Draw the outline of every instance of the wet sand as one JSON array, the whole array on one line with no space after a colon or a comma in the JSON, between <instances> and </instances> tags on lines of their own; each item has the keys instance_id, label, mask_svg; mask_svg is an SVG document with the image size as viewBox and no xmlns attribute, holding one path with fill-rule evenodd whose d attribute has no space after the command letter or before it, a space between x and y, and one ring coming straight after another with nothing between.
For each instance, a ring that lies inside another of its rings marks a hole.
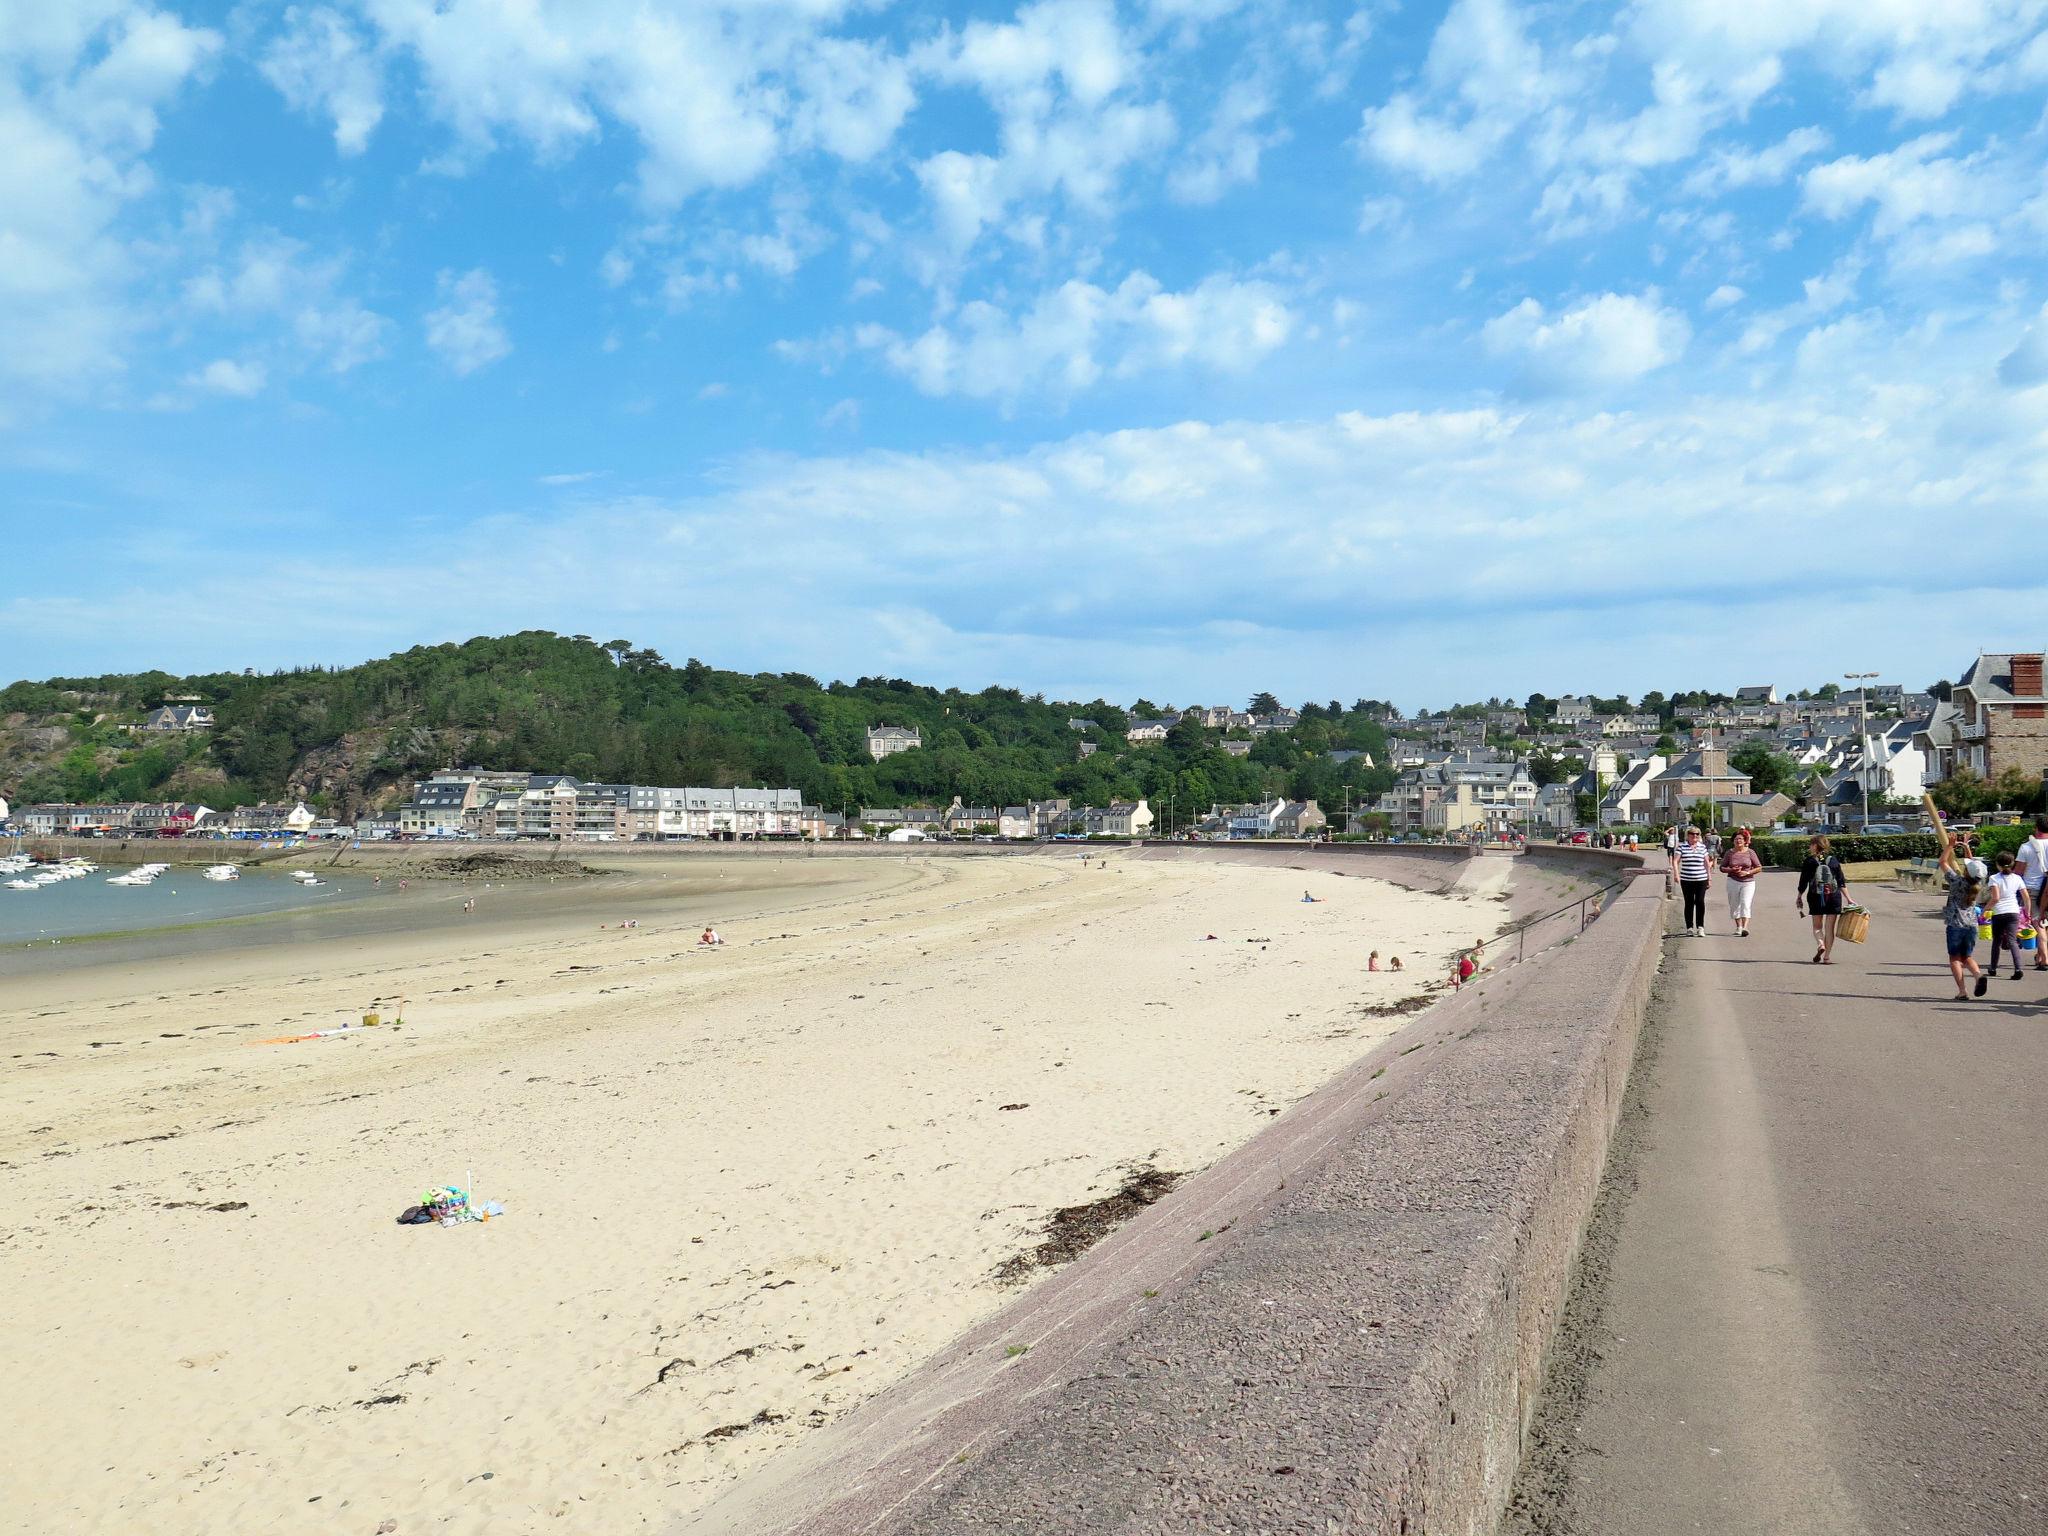
<instances>
[{"instance_id":1,"label":"wet sand","mask_svg":"<svg viewBox=\"0 0 2048 1536\"><path fill-rule=\"evenodd\" d=\"M9 1529L404 1531L653 1530L891 1380L1014 1294L995 1277L1006 1260L1039 1244L1050 1212L1111 1194L1138 1168L1188 1174L1215 1160L1398 1024L1366 1010L1410 995L1481 918L1470 903L1369 882L1111 854L1104 869L1064 853L996 858L689 857L597 881L489 892L437 884L323 915L342 927L308 939L216 940L152 959L114 954L8 979L0 1035L9 1068L0 1118L0 1270L13 1314L0 1353L10 1386L0 1505ZM451 1229L393 1224L421 1189L468 1174L505 1217ZM259 1043L337 1025L404 996L404 1024L300 1043ZM1363 973L1373 947L1409 958L1407 976ZM730 941L714 953L693 943L707 919ZM1330 900L1300 902L1305 877Z\"/></svg>"}]
</instances>

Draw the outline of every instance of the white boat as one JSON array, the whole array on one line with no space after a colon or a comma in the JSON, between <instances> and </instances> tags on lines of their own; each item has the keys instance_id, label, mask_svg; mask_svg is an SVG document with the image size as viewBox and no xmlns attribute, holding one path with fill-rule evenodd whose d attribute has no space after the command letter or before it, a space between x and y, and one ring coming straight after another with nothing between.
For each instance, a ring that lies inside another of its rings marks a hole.
<instances>
[{"instance_id":1,"label":"white boat","mask_svg":"<svg viewBox=\"0 0 2048 1536\"><path fill-rule=\"evenodd\" d=\"M239 878L239 868L231 864L217 864L203 870L203 879L219 882L232 881Z\"/></svg>"},{"instance_id":2,"label":"white boat","mask_svg":"<svg viewBox=\"0 0 2048 1536\"><path fill-rule=\"evenodd\" d=\"M16 890L33 891L41 888L38 884L32 881L21 879L15 879L5 882L7 888Z\"/></svg>"},{"instance_id":3,"label":"white boat","mask_svg":"<svg viewBox=\"0 0 2048 1536\"><path fill-rule=\"evenodd\" d=\"M313 885L325 883L317 875L310 871L304 870L295 870L290 873L290 878L302 884Z\"/></svg>"}]
</instances>

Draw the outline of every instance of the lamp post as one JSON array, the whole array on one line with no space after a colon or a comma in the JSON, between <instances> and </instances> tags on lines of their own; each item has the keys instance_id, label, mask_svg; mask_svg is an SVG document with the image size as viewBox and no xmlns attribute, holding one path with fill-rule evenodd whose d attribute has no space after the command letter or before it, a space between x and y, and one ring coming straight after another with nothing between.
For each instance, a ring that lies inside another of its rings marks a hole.
<instances>
[{"instance_id":1,"label":"lamp post","mask_svg":"<svg viewBox=\"0 0 2048 1536\"><path fill-rule=\"evenodd\" d=\"M1866 832L1869 824L1868 812L1870 755L1867 731L1867 703L1868 683L1881 675L1876 672L1844 673L1845 680L1856 682L1859 702L1859 774L1862 804L1862 821L1859 831Z\"/></svg>"}]
</instances>

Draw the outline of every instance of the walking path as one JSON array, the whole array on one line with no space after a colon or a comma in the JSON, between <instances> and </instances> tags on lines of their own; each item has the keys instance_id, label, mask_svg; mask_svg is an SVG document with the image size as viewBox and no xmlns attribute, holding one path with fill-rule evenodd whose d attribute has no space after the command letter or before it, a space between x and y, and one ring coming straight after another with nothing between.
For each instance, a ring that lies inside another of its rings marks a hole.
<instances>
[{"instance_id":1,"label":"walking path","mask_svg":"<svg viewBox=\"0 0 2048 1536\"><path fill-rule=\"evenodd\" d=\"M1700 1531L1758 1533L2048 1532L2048 976L1995 980L1983 1002L1953 1003L1933 898L1864 886L1854 893L1874 911L1870 944L1838 945L1833 966L1817 967L1789 874L1768 872L1758 893L1754 938L1733 938L1717 881L1707 939L1667 938L1667 965L1545 1399L1507 1532L1584 1536Z\"/></svg>"}]
</instances>

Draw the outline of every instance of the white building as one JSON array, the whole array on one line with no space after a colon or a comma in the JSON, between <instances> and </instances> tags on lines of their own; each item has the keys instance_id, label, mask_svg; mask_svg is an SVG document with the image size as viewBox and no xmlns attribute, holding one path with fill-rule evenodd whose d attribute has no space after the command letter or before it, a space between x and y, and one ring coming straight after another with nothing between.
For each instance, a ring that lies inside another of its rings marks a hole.
<instances>
[{"instance_id":1,"label":"white building","mask_svg":"<svg viewBox=\"0 0 2048 1536\"><path fill-rule=\"evenodd\" d=\"M1077 813L1083 831L1090 835L1133 837L1149 836L1154 824L1154 815L1143 797L1135 802L1114 802L1106 808L1086 808Z\"/></svg>"},{"instance_id":2,"label":"white building","mask_svg":"<svg viewBox=\"0 0 2048 1536\"><path fill-rule=\"evenodd\" d=\"M749 839L801 836L803 813L800 791L793 789L735 788L686 788L658 790L659 804L657 834L662 837Z\"/></svg>"},{"instance_id":3,"label":"white building","mask_svg":"<svg viewBox=\"0 0 2048 1536\"><path fill-rule=\"evenodd\" d=\"M921 731L915 727L903 727L883 725L866 730L867 747L872 759L878 762L896 753L922 748Z\"/></svg>"}]
</instances>

